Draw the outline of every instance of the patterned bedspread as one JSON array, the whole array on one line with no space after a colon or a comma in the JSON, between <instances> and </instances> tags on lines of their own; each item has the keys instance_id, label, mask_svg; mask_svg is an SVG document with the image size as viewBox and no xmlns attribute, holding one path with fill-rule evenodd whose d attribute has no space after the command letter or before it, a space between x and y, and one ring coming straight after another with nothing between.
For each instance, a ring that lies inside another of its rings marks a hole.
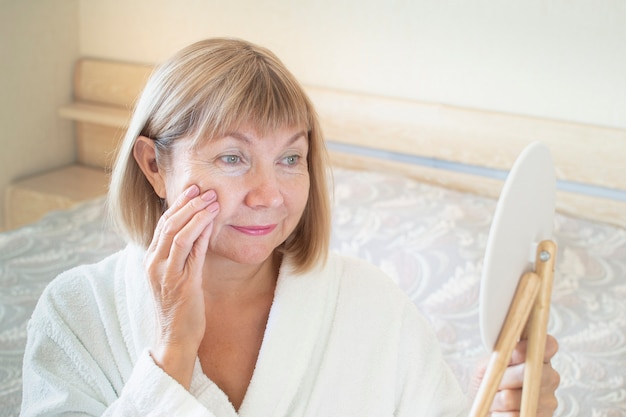
<instances>
[{"instance_id":1,"label":"patterned bedspread","mask_svg":"<svg viewBox=\"0 0 626 417\"><path fill-rule=\"evenodd\" d=\"M483 256L495 201L423 184L398 176L336 169L334 175L333 250L367 259L387 272L408 294L433 325L447 359L463 386L467 385L476 361L487 354L480 342L477 307ZM618 417L626 414L626 230L610 226L557 215L555 222L555 239L559 247L554 284L549 331L559 339L560 351L552 362L562 375L557 416ZM70 211L53 213L34 225L0 235L0 416L18 415L21 396L21 362L26 336L26 323L43 288L60 272L78 264L97 261L125 245L106 225L103 200L93 200Z\"/></svg>"}]
</instances>

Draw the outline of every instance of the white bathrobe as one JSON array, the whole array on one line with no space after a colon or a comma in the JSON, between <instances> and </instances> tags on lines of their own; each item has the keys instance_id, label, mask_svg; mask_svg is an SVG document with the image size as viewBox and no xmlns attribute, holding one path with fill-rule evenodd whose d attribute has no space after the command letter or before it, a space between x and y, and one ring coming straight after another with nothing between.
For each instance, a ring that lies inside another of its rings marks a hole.
<instances>
[{"instance_id":1,"label":"white bathrobe","mask_svg":"<svg viewBox=\"0 0 626 417\"><path fill-rule=\"evenodd\" d=\"M376 268L360 260L331 255L326 265L304 275L291 274L288 259L281 267L274 299L254 373L238 413L224 394L203 372L197 359L190 390L186 390L154 363L149 353L155 333L155 315L147 280L142 265L144 251L130 244L126 249L94 265L78 267L61 275L47 287L36 308L29 324L23 371L24 385L22 415L167 416L261 417L386 416L466 416L466 401L453 375L444 362L433 333L410 301L392 281Z\"/></svg>"}]
</instances>

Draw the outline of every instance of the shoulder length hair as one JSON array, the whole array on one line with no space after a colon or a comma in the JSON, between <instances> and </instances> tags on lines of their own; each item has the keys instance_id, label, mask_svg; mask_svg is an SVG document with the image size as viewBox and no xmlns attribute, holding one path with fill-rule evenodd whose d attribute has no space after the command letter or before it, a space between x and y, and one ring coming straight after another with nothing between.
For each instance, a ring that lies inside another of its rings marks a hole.
<instances>
[{"instance_id":1,"label":"shoulder length hair","mask_svg":"<svg viewBox=\"0 0 626 417\"><path fill-rule=\"evenodd\" d=\"M133 149L138 136L144 136L154 140L158 168L166 167L175 141L184 137L192 137L195 144L225 135L230 129L247 124L255 127L260 135L280 128L305 126L308 132L309 148L307 160L310 179L310 189L307 203L299 224L279 249L293 260L296 271L303 272L310 269L319 261L325 261L329 247L331 218L327 176L328 158L317 114L310 100L296 79L273 53L264 48L242 40L217 38L200 41L183 49L157 68L148 81L139 99L114 164L109 191L108 204L113 221L122 234L132 241L144 247L149 247L157 223L164 210L163 203L142 172L133 155Z\"/></svg>"}]
</instances>

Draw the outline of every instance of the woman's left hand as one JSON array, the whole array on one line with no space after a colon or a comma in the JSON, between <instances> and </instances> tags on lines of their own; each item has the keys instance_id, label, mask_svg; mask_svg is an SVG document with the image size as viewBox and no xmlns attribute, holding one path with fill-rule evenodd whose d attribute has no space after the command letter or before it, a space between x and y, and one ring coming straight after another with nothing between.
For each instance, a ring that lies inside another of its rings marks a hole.
<instances>
[{"instance_id":1,"label":"woman's left hand","mask_svg":"<svg viewBox=\"0 0 626 417\"><path fill-rule=\"evenodd\" d=\"M518 417L521 406L522 389L526 356L526 341L522 340L516 346L509 364L502 379L490 410L492 417ZM548 417L553 415L558 404L555 393L560 381L560 375L551 365L550 361L558 350L558 344L555 338L547 335L544 360L537 412L536 417ZM483 363L478 367L471 384L470 391L476 393L485 373L487 364Z\"/></svg>"}]
</instances>

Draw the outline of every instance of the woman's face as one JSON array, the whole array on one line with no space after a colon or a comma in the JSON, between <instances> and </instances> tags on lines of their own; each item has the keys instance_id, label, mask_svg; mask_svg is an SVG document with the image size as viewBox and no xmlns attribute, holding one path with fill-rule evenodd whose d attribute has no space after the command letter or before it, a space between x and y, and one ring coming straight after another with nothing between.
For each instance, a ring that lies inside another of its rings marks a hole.
<instances>
[{"instance_id":1,"label":"woman's face","mask_svg":"<svg viewBox=\"0 0 626 417\"><path fill-rule=\"evenodd\" d=\"M309 144L306 130L301 128L284 128L260 137L253 128L243 128L229 133L224 137L211 140L194 149L190 148L190 139L181 139L176 143L168 169L163 175L165 183L167 201L169 206L192 184L198 185L201 191L216 190L220 210L215 220L209 246L209 255L224 257L238 263L257 264L266 260L281 243L293 232L301 217L307 202L310 184L307 160Z\"/></svg>"}]
</instances>

